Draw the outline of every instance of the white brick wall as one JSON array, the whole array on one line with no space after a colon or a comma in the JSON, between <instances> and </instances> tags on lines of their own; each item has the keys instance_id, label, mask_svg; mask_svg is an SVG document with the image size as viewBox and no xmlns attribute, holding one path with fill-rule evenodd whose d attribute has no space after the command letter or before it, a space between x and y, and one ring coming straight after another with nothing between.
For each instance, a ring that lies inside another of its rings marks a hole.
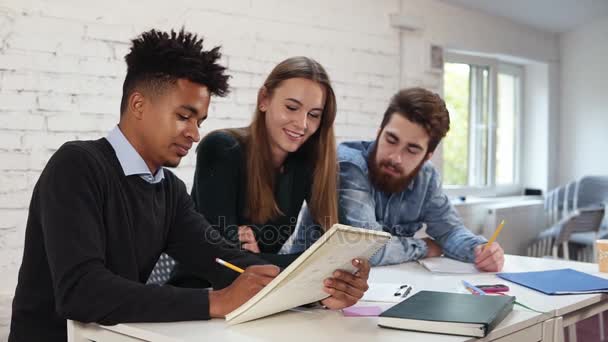
<instances>
[{"instance_id":1,"label":"white brick wall","mask_svg":"<svg viewBox=\"0 0 608 342\"><path fill-rule=\"evenodd\" d=\"M85 3L73 0L60 0L49 2L26 0L4 0L0 8L0 275L0 340L5 340L10 312L10 294L14 289L22 255L23 239L29 201L34 184L48 159L63 142L75 139L91 139L103 136L117 122L122 83L125 70L124 59L129 40L142 31L155 27L163 29L184 27L205 36L207 49L217 44L223 45L224 59L232 75L232 94L227 98L213 100L209 117L202 129L203 134L218 128L245 125L250 119L258 88L267 74L277 62L294 55L305 55L315 58L326 67L334 81L338 102L337 134L339 139L372 138L388 99L399 86L399 32L388 24L388 15L399 11L399 0L346 0L294 2L275 0L226 0L218 1L176 0L169 2L136 1L128 2L113 0ZM196 158L192 152L175 172L190 186Z\"/></svg>"}]
</instances>

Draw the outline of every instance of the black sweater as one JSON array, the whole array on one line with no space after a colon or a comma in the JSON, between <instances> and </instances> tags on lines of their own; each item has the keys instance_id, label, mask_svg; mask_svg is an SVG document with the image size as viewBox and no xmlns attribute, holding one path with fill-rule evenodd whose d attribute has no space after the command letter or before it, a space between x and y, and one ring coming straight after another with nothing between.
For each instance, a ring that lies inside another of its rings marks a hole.
<instances>
[{"instance_id":1,"label":"black sweater","mask_svg":"<svg viewBox=\"0 0 608 342\"><path fill-rule=\"evenodd\" d=\"M149 184L138 176L125 176L113 149L107 140L65 143L53 156L42 173L34 189L27 222L24 254L13 304L10 341L66 341L66 319L105 324L115 324L123 322L155 322L209 319L208 291L199 289L188 289L144 284L161 253L165 252L210 281L214 287L221 288L230 284L238 274L215 263L213 258L220 257L242 267L254 264L264 264L262 260L229 246L197 211L182 182L166 169L164 181L156 184Z\"/></svg>"}]
</instances>

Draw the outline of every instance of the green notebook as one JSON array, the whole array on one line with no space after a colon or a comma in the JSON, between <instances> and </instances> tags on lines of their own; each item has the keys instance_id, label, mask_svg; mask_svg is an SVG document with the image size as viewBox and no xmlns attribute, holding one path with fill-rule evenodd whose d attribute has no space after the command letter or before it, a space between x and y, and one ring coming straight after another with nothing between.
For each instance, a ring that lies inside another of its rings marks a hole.
<instances>
[{"instance_id":1,"label":"green notebook","mask_svg":"<svg viewBox=\"0 0 608 342\"><path fill-rule=\"evenodd\" d=\"M485 336L509 314L513 308L515 297L509 296L495 296L485 295L479 296L475 295L428 291L421 291L387 310L379 316L378 325L382 327L436 333L468 336L481 337Z\"/></svg>"}]
</instances>

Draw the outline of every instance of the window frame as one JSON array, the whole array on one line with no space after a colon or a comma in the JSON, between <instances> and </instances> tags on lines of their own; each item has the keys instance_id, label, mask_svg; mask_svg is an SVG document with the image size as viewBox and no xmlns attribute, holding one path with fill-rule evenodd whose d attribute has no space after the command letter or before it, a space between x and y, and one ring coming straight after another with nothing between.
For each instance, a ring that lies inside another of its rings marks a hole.
<instances>
[{"instance_id":1,"label":"window frame","mask_svg":"<svg viewBox=\"0 0 608 342\"><path fill-rule=\"evenodd\" d=\"M488 104L488 114L487 131L488 135L487 164L488 181L486 186L474 185L443 185L444 191L450 196L504 196L521 194L523 190L521 177L522 157L521 149L523 136L522 126L523 120L524 89L525 83L523 66L499 61L498 59L471 55L456 52L446 51L444 55L444 63L459 63L487 67L489 71ZM515 113L514 124L515 129L514 172L514 182L510 184L496 184L496 165L498 98L498 73L511 75L517 77ZM469 145L479 149L480 139L474 139L471 133L471 128L477 127L474 121L474 115L469 115ZM469 153L468 167L469 177L476 171L471 166L476 162L474 153ZM442 84L442 92L445 90Z\"/></svg>"}]
</instances>

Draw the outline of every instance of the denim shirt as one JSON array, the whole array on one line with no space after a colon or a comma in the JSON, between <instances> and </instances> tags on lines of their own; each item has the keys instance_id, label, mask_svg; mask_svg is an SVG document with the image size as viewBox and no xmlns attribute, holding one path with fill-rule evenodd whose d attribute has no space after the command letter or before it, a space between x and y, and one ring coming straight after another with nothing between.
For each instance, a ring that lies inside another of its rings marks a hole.
<instances>
[{"instance_id":1,"label":"denim shirt","mask_svg":"<svg viewBox=\"0 0 608 342\"><path fill-rule=\"evenodd\" d=\"M420 259L427 255L427 245L422 239L414 238L414 234L426 224L426 233L433 238L442 248L445 256L467 262L474 262L474 247L487 241L484 237L475 235L467 229L447 197L442 191L439 174L430 162L426 162L407 188L403 192L388 194L375 189L369 180L367 160L374 142L370 141L344 142L338 147L338 156L340 169L339 194L339 220L342 224L392 233L392 237L388 244L370 259L371 264L375 266L401 263ZM309 212L304 208L300 224L289 245L283 251L291 253L299 252L309 247L321 234L320 226L313 224Z\"/></svg>"}]
</instances>

